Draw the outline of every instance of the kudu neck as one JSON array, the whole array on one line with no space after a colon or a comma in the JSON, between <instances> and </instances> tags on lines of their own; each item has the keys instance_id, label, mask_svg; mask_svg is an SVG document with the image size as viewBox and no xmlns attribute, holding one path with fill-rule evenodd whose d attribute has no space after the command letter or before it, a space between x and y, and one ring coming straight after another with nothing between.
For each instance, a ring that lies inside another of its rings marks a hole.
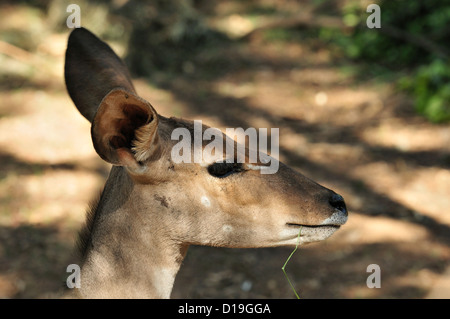
<instances>
[{"instance_id":1,"label":"kudu neck","mask_svg":"<svg viewBox=\"0 0 450 319\"><path fill-rule=\"evenodd\" d=\"M133 186L126 173L118 168L114 167L106 184L93 218L89 240L85 248L81 270L81 286L76 293L83 298L169 298L171 293L176 275L187 250L187 247L175 242L167 237L167 232L151 218L143 218L143 215L150 216L157 216L157 207L147 207L150 211L141 212L138 208L138 201L133 191Z\"/></svg>"}]
</instances>

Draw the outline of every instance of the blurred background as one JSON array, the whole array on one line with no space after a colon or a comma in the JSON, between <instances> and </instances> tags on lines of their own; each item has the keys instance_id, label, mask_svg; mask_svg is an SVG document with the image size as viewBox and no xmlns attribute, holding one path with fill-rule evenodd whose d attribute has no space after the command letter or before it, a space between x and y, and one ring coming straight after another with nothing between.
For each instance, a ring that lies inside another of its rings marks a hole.
<instances>
[{"instance_id":1,"label":"blurred background","mask_svg":"<svg viewBox=\"0 0 450 319\"><path fill-rule=\"evenodd\" d=\"M253 127L280 128L280 159L305 175L343 195L350 211L349 222L327 241L300 247L285 269L301 298L450 298L450 62L450 6L447 1L259 0L173 0L145 1L125 0L103 1L76 1L81 11L81 24L109 43L130 68L137 91L163 115L202 120L213 127ZM41 298L52 296L65 284L67 265L73 263L73 246L89 202L99 194L110 168L94 152L90 136L90 125L76 110L65 89L63 74L65 47L70 30L67 26L67 6L75 1L35 0L1 0L0 13L0 298ZM172 296L176 298L296 298L280 269L291 252L292 248L250 249L221 249L191 246L177 279ZM381 29L367 28L367 5L377 3L381 9ZM381 288L369 289L366 284L369 264L378 264L381 270Z\"/></svg>"}]
</instances>

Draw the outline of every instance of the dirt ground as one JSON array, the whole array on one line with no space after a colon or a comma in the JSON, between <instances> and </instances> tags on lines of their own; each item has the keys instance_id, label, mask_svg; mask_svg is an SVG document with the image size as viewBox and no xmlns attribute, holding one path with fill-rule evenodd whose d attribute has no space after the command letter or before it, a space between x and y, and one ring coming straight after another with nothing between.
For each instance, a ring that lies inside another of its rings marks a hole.
<instances>
[{"instance_id":1,"label":"dirt ground","mask_svg":"<svg viewBox=\"0 0 450 319\"><path fill-rule=\"evenodd\" d=\"M393 84L375 79L362 80L354 74L343 71L345 64L335 61L329 49L306 44L269 42L257 37L243 45L232 46L223 55L241 65L212 78L200 78L190 75L152 80L134 79L138 93L149 101L162 115L198 119L213 127L280 127L280 159L312 179L344 196L349 210L349 222L327 241L300 247L285 268L301 298L450 298L449 290L444 285L449 275L450 255L450 126L430 123L415 113L410 98L394 90ZM89 124L77 111L65 90L63 75L64 51L69 31L63 33L47 32L31 55L0 55L0 298L45 298L60 290L68 274L64 271L72 260L72 248L89 202L98 195L110 168L96 154L92 147ZM293 248L249 249L225 249L191 246L176 281L172 298L295 298L281 268ZM13 14L27 14L28 8L11 6L0 10L0 32L12 27L25 28ZM368 275L367 266L378 264L381 270L381 288L367 288Z\"/></svg>"}]
</instances>

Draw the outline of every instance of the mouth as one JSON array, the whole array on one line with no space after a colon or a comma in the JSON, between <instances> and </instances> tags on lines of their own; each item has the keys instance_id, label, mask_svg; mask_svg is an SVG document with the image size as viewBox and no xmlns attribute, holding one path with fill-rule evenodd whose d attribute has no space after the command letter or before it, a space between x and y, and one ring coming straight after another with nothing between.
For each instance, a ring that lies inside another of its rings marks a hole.
<instances>
[{"instance_id":1,"label":"mouth","mask_svg":"<svg viewBox=\"0 0 450 319\"><path fill-rule=\"evenodd\" d=\"M329 217L324 220L319 224L315 225L311 225L292 222L286 222L284 229L281 233L282 237L282 243L286 245L292 245L303 244L325 240L335 233L339 228L347 222L348 215L338 210Z\"/></svg>"},{"instance_id":2,"label":"mouth","mask_svg":"<svg viewBox=\"0 0 450 319\"><path fill-rule=\"evenodd\" d=\"M307 225L291 223L290 223L285 224L289 227L293 227L305 229L320 229L335 228L336 230L340 228L341 225Z\"/></svg>"},{"instance_id":3,"label":"mouth","mask_svg":"<svg viewBox=\"0 0 450 319\"><path fill-rule=\"evenodd\" d=\"M339 229L341 225L328 224L326 225L307 225L292 223L286 223L286 229L284 233L285 237L284 244L291 246L291 245L302 244L310 243L324 240L328 238L333 234Z\"/></svg>"}]
</instances>

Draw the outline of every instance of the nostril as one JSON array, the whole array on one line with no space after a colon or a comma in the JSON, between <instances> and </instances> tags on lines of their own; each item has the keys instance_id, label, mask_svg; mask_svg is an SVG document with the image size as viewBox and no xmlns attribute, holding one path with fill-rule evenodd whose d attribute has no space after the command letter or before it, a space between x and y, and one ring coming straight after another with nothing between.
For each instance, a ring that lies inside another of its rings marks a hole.
<instances>
[{"instance_id":1,"label":"nostril","mask_svg":"<svg viewBox=\"0 0 450 319\"><path fill-rule=\"evenodd\" d=\"M347 215L347 211L346 206L344 200L342 196L338 194L333 194L330 199L329 202L331 206L337 209L343 213Z\"/></svg>"}]
</instances>

